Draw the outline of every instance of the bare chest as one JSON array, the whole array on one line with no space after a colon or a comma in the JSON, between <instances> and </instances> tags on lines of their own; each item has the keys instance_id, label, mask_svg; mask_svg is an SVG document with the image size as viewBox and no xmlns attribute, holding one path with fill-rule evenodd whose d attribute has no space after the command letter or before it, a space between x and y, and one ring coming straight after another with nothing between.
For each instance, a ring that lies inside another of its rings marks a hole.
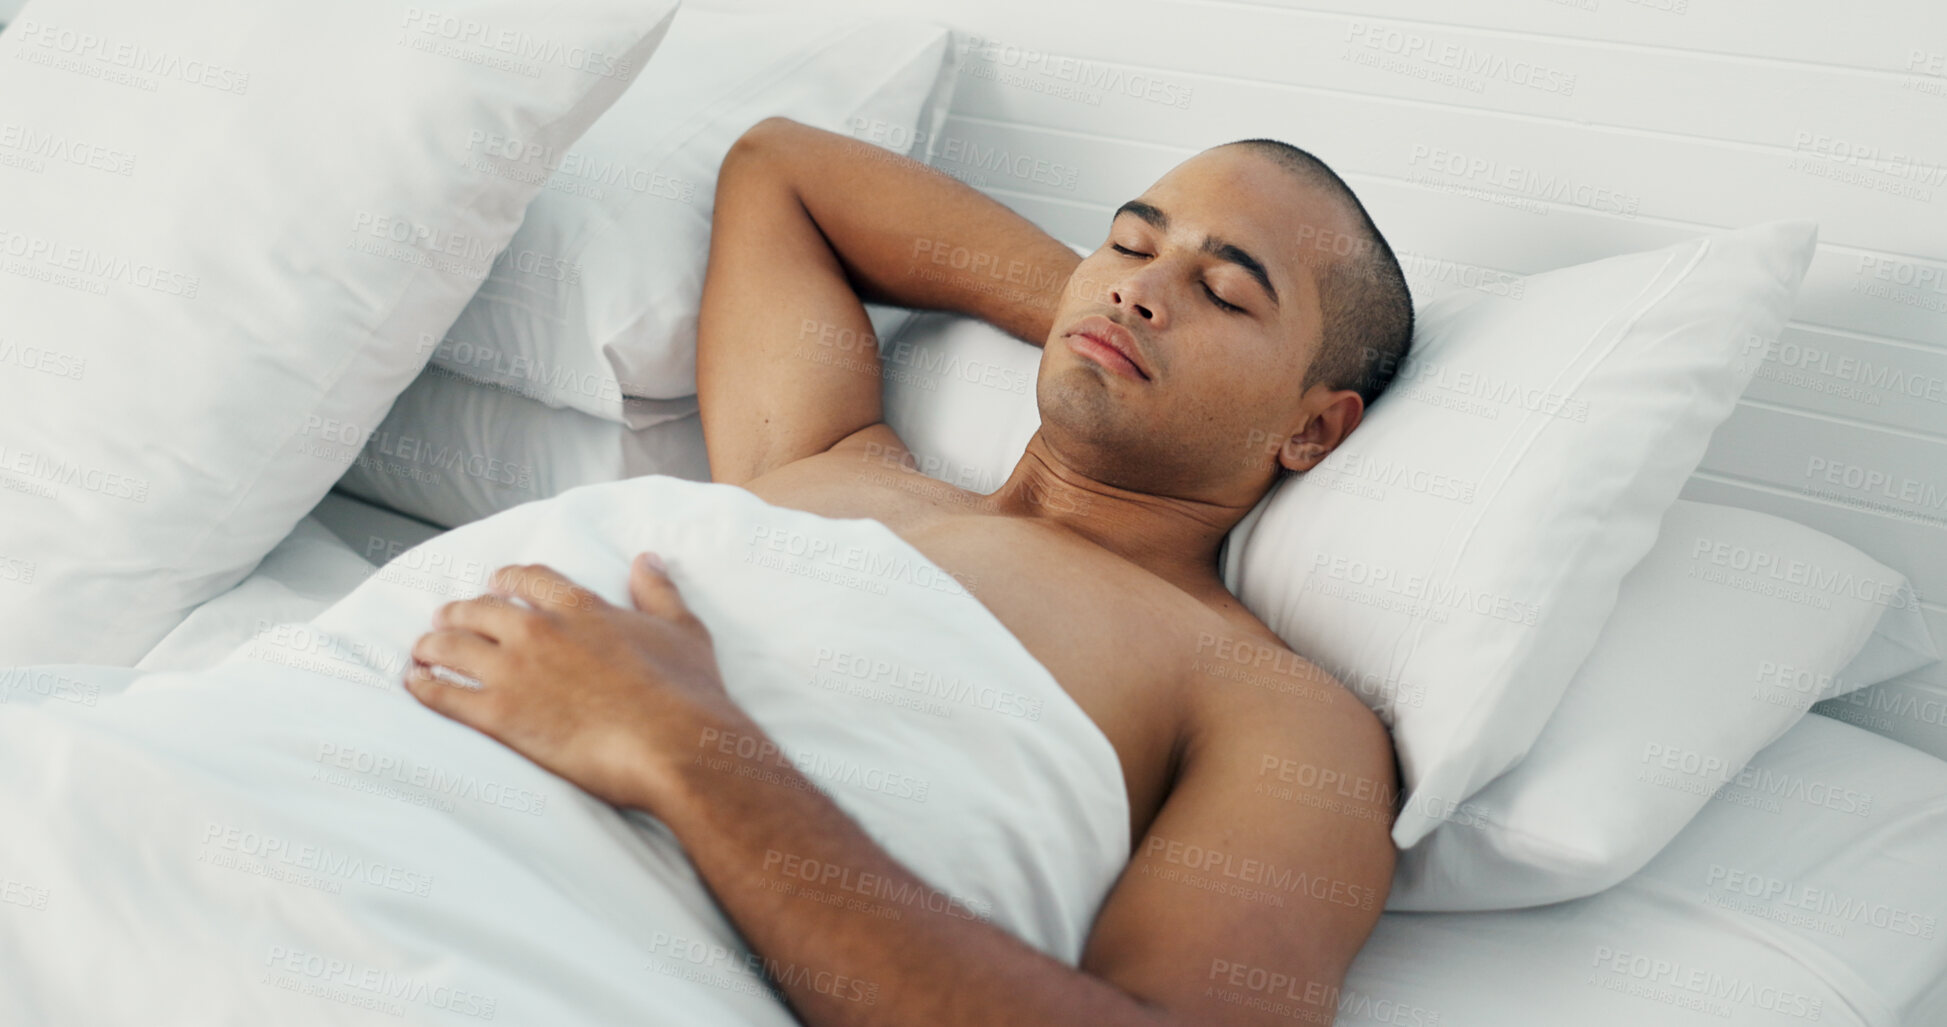
<instances>
[{"instance_id":1,"label":"bare chest","mask_svg":"<svg viewBox=\"0 0 1947 1027\"><path fill-rule=\"evenodd\" d=\"M1107 553L1043 525L977 511L978 496L915 473L898 471L860 477L857 461L811 457L757 478L745 487L769 503L831 517L868 517L879 521L962 584L1048 671L1107 737L1120 758L1130 803L1133 837L1140 837L1167 793L1175 750L1188 708L1182 690L1199 631L1206 631L1212 614L1189 596Z\"/></svg>"}]
</instances>

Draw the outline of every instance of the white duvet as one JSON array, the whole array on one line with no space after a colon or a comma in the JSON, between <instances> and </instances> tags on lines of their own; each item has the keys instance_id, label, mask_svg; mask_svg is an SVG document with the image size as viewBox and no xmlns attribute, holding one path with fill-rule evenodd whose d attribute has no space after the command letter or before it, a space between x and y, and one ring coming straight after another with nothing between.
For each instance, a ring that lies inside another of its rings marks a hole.
<instances>
[{"instance_id":1,"label":"white duvet","mask_svg":"<svg viewBox=\"0 0 1947 1027\"><path fill-rule=\"evenodd\" d=\"M651 477L583 488L469 525L405 553L309 624L270 626L221 665L189 674L83 667L0 669L0 1008L0 1024L320 1024L324 1023L781 1024L792 1021L666 831L647 815L622 815L486 737L420 707L397 683L408 649L440 602L477 593L500 564L545 562L614 602L626 603L627 560L643 548L665 553L684 597L711 630L728 689L816 784L937 893L891 893L840 869L772 859L781 886L810 886L884 917L921 902L987 918L1056 958L1076 962L1095 912L1129 854L1127 801L1114 749L1053 678L964 587L875 520L826 518L770 505L733 486ZM865 998L875 986L810 963L769 967Z\"/></svg>"}]
</instances>

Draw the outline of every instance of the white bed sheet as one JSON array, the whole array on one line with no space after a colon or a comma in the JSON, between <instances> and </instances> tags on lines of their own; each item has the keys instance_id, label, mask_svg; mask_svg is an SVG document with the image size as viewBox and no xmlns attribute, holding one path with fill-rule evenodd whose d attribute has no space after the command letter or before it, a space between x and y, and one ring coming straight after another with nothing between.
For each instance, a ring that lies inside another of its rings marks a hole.
<instances>
[{"instance_id":1,"label":"white bed sheet","mask_svg":"<svg viewBox=\"0 0 1947 1027\"><path fill-rule=\"evenodd\" d=\"M345 595L393 557L439 533L442 529L333 491L242 581L229 591L201 605L135 665L145 671L189 671L211 666L275 624L308 621Z\"/></svg>"},{"instance_id":2,"label":"white bed sheet","mask_svg":"<svg viewBox=\"0 0 1947 1027\"><path fill-rule=\"evenodd\" d=\"M1801 1024L1936 1027L1947 1023L1947 804L1947 762L1831 718L1809 716L1752 761L1750 773L1728 786L1644 871L1590 898L1524 910L1486 913L1387 914L1353 967L1338 1005L1338 1024L1413 1024L1428 1027L1604 1027Z\"/></svg>"},{"instance_id":3,"label":"white bed sheet","mask_svg":"<svg viewBox=\"0 0 1947 1027\"><path fill-rule=\"evenodd\" d=\"M404 551L441 533L446 529L394 511L387 507L362 500L334 489L309 514L339 538L356 553L374 566L382 566Z\"/></svg>"},{"instance_id":4,"label":"white bed sheet","mask_svg":"<svg viewBox=\"0 0 1947 1027\"><path fill-rule=\"evenodd\" d=\"M664 553L689 606L712 631L727 692L863 829L932 887L862 893L883 916L910 902L982 918L1071 966L1128 853L1128 811L1115 749L1037 661L949 575L874 520L824 518L767 504L736 487L653 476L581 489L460 528L390 563L321 615L198 672L146 674L120 668L35 668L121 693L87 709L53 701L0 716L0 780L0 823L36 825L33 831L0 832L0 863L12 905L0 905L0 1023L369 1024L375 1009L413 1023L456 1022L442 1009L530 1024L753 1025L790 1023L666 830L649 817L623 816L479 733L422 708L397 685L407 648L442 601L477 592L484 572L501 563L547 562L612 602L627 603L627 561L644 548ZM965 697L915 705L823 670L835 652L927 673L949 666L968 683ZM983 707L973 699L989 688L1019 696L1018 707ZM808 963L787 972L840 974Z\"/></svg>"},{"instance_id":5,"label":"white bed sheet","mask_svg":"<svg viewBox=\"0 0 1947 1027\"><path fill-rule=\"evenodd\" d=\"M1759 755L1745 785L1729 786L1650 866L1621 885L1588 899L1521 911L1454 914L1387 913L1337 996L1274 987L1275 967L1211 981L1245 1000L1283 1003L1298 1021L1426 1027L1687 1024L1855 1024L1873 1027L1940 1027L1947 1019L1947 820L1947 762L1861 729L1813 715ZM209 665L271 623L309 619L397 554L439 530L353 498L333 493L238 588L201 608L141 664L182 670Z\"/></svg>"}]
</instances>

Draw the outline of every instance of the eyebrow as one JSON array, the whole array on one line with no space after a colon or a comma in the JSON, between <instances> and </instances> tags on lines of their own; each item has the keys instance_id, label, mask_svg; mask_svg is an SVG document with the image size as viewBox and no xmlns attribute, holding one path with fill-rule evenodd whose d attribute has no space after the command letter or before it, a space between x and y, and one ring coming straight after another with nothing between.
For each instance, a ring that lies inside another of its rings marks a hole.
<instances>
[{"instance_id":1,"label":"eyebrow","mask_svg":"<svg viewBox=\"0 0 1947 1027\"><path fill-rule=\"evenodd\" d=\"M1281 307L1280 298L1262 262L1242 248L1213 236L1207 236L1199 249L1205 253L1241 267L1257 281L1268 295L1275 307ZM1168 231L1169 216L1157 207L1140 200L1130 200L1118 208L1112 221L1126 213L1136 217L1160 231Z\"/></svg>"}]
</instances>

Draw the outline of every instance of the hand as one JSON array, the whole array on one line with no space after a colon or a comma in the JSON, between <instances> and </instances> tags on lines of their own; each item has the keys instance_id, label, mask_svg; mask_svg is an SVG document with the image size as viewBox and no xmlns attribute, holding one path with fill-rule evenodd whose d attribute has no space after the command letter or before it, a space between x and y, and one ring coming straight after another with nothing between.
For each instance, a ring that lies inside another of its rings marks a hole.
<instances>
[{"instance_id":1,"label":"hand","mask_svg":"<svg viewBox=\"0 0 1947 1027\"><path fill-rule=\"evenodd\" d=\"M635 609L614 606L544 565L507 566L493 573L486 595L444 604L433 617L434 630L417 639L403 684L427 707L487 734L613 805L650 809L671 773L664 770L693 750L702 725L741 715L723 688L710 633L685 604L657 558L646 552L632 562L630 588ZM433 676L431 666L441 666L480 683L477 689Z\"/></svg>"}]
</instances>

